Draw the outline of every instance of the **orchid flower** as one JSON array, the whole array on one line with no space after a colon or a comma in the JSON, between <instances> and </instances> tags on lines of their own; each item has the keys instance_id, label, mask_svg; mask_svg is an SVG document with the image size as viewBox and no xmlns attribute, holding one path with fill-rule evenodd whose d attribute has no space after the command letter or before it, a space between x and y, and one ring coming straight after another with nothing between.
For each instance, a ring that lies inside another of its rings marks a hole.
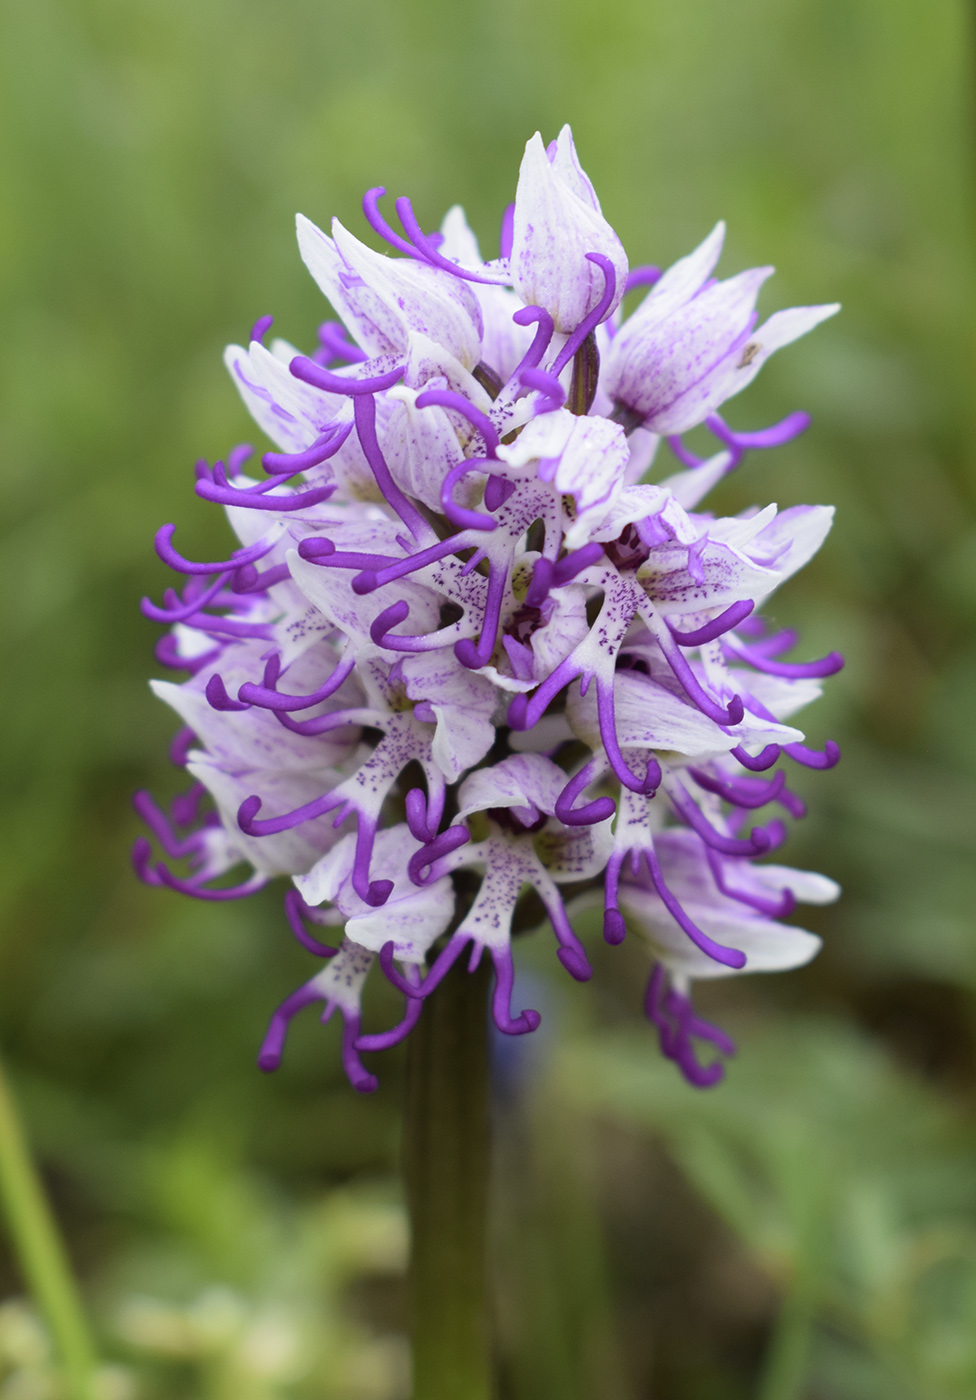
<instances>
[{"instance_id":1,"label":"orchid flower","mask_svg":"<svg viewBox=\"0 0 976 1400\"><path fill-rule=\"evenodd\" d=\"M494 1023L505 1034L533 1033L540 1013L520 1006L514 977L517 936L546 916L561 966L582 982L592 973L575 912L598 898L611 945L633 932L648 946L651 968L644 1004L665 1052L695 1086L716 1083L732 1041L693 1010L693 980L800 966L817 952L818 939L787 922L796 901L825 902L838 894L831 880L765 862L804 810L785 765L832 768L838 746L810 749L793 720L843 659L789 660L796 636L767 630L759 607L819 549L833 521L829 506L766 507L719 519L699 509L708 490L747 455L789 441L809 423L801 411L766 429L735 431L718 413L772 354L835 312L833 304L777 311L759 326L754 306L768 267L715 281L724 225L666 273L630 266L565 128L548 147L537 133L528 143L496 257L485 260L459 206L427 233L405 196L386 212L381 188L364 197L366 222L392 252L378 253L335 220L328 235L300 215L298 249L333 311L307 354L270 333L270 316L225 355L231 378L268 444L258 459L248 445L195 469L195 494L223 509L236 541L219 560L196 563L177 551L172 524L157 533L157 554L183 581L142 611L167 627L156 656L185 679L152 683L182 721L172 755L191 783L165 811L143 792L135 803L162 855L142 836L133 855L141 879L207 900L239 899L284 876L286 920L296 939L325 965L273 1011L258 1064L278 1068L290 1019L313 1002L342 1020L342 1065L356 1090L377 1087L361 1057L404 1039L449 968L491 961ZM404 996L404 1019L390 1030L364 1030L361 993L374 963ZM695 457L680 435L703 423L718 443L712 458ZM665 437L679 469L647 480ZM649 287L637 309L622 319L623 295Z\"/></svg>"}]
</instances>

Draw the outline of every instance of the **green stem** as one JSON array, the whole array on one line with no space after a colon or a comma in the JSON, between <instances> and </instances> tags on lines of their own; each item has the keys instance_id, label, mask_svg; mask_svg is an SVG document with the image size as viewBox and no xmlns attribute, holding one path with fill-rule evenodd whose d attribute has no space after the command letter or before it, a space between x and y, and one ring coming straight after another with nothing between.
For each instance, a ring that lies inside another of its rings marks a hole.
<instances>
[{"instance_id":1,"label":"green stem","mask_svg":"<svg viewBox=\"0 0 976 1400\"><path fill-rule=\"evenodd\" d=\"M798 1400L803 1392L808 1366L814 1316L810 1300L805 1289L797 1289L783 1299L766 1356L757 1400Z\"/></svg>"},{"instance_id":2,"label":"green stem","mask_svg":"<svg viewBox=\"0 0 976 1400\"><path fill-rule=\"evenodd\" d=\"M488 1318L487 1225L489 1128L488 1109L487 997L491 973L488 962L472 975L457 964L430 998L409 1042L408 1056L404 1160L412 1233L410 1276L415 1400L489 1400L493 1393Z\"/></svg>"},{"instance_id":3,"label":"green stem","mask_svg":"<svg viewBox=\"0 0 976 1400\"><path fill-rule=\"evenodd\" d=\"M23 1275L49 1327L64 1370L70 1400L91 1400L95 1364L95 1350L65 1249L43 1187L31 1157L17 1108L0 1063L0 1198Z\"/></svg>"}]
</instances>

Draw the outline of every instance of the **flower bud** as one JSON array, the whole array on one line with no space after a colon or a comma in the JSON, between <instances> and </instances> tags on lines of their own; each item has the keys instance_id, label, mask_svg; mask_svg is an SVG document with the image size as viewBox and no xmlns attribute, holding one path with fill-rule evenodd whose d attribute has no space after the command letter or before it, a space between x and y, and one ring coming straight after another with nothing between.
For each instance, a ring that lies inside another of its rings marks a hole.
<instances>
[{"instance_id":1,"label":"flower bud","mask_svg":"<svg viewBox=\"0 0 976 1400\"><path fill-rule=\"evenodd\" d=\"M616 275L615 295L606 315L611 315L622 298L629 264L620 241L603 216L592 185L579 164L568 124L547 151L538 132L527 144L520 171L515 204L511 267L514 286L527 304L542 306L552 317L557 332L569 335L598 304L606 287L601 270L585 256L593 252L609 258Z\"/></svg>"}]
</instances>

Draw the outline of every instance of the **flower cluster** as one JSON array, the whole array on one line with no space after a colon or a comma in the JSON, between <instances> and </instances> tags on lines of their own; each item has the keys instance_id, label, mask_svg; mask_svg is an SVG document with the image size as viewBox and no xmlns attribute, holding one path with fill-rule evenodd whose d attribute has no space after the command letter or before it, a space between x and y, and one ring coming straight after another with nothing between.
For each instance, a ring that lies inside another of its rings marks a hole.
<instances>
[{"instance_id":1,"label":"flower cluster","mask_svg":"<svg viewBox=\"0 0 976 1400\"><path fill-rule=\"evenodd\" d=\"M538 134L528 143L496 259L483 261L460 207L449 211L439 233L424 233L407 198L395 201L401 234L380 213L381 188L364 197L366 221L401 257L378 254L334 220L331 238L300 216L297 241L308 269L340 318L320 327L318 348L308 357L280 339L265 348L270 316L255 324L248 347L230 346L225 361L247 407L275 448L259 458L263 477L246 474L250 446L196 469L196 495L223 506L240 546L220 562L192 563L175 549L171 524L158 531L156 552L186 583L142 611L169 626L157 658L190 678L153 687L184 721L173 754L193 782L165 814L144 792L135 801L170 865L141 837L133 857L143 880L212 901L243 897L280 875L292 881L283 901L291 930L325 966L275 1011L258 1060L266 1071L279 1065L290 1018L312 1001L343 1018L343 1067L359 1091L377 1086L360 1056L406 1037L428 997L457 958L492 959L494 1024L509 1035L534 1031L539 1013L513 1007L512 931L549 918L564 969L586 981L591 965L567 911L602 890L605 940L620 944L628 927L646 941L653 963L645 1003L663 1050L695 1085L716 1083L732 1042L692 1009L693 979L800 966L816 953L817 937L783 922L798 900L828 902L838 890L827 878L757 861L786 837L780 818L751 823L761 807L804 815L778 760L827 769L839 758L835 744L813 752L791 721L843 660L784 661L795 634L767 631L756 610L820 546L832 522L830 507L759 508L721 519L698 509L704 494L750 450L778 446L807 427L802 412L758 432L735 432L717 410L751 381L768 355L834 313L836 306L794 307L757 324L756 298L770 267L715 280L724 226L668 270L630 268L565 128L547 148ZM362 987L375 961L405 997L405 1019L383 1034L361 1028ZM645 480L663 436L681 469L652 485ZM720 450L699 460L680 436L704 423ZM621 301L632 288L649 288L625 320ZM220 879L239 865L250 869L235 885ZM338 948L319 936L341 925Z\"/></svg>"}]
</instances>

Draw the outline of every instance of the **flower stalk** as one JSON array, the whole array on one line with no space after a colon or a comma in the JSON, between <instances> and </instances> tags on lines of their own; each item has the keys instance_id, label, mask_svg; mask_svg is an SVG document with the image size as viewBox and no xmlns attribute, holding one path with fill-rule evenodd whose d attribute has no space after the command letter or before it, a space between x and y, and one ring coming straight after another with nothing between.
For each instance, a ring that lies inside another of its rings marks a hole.
<instances>
[{"instance_id":1,"label":"flower stalk","mask_svg":"<svg viewBox=\"0 0 976 1400\"><path fill-rule=\"evenodd\" d=\"M487 1010L491 963L486 960L472 977L456 963L433 994L408 1046L404 1165L411 1224L410 1302L413 1340L414 1400L490 1400L492 1392L487 1257L487 1215L489 1156Z\"/></svg>"},{"instance_id":2,"label":"flower stalk","mask_svg":"<svg viewBox=\"0 0 976 1400\"><path fill-rule=\"evenodd\" d=\"M61 1362L69 1400L93 1400L96 1352L63 1241L33 1159L16 1104L0 1061L0 1200L13 1246L27 1284L47 1324Z\"/></svg>"}]
</instances>

